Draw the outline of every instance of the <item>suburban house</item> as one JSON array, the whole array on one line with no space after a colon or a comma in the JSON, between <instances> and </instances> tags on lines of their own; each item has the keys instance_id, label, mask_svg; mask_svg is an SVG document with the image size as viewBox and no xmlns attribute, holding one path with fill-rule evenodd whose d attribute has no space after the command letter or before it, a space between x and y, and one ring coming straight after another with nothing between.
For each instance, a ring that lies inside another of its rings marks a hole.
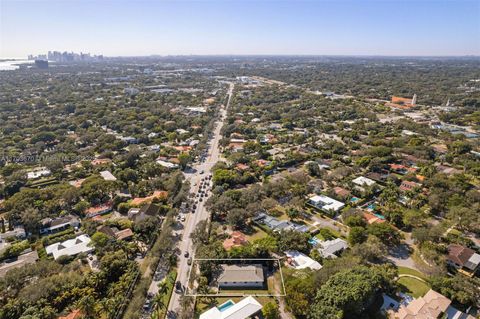
<instances>
[{"instance_id":1,"label":"suburban house","mask_svg":"<svg viewBox=\"0 0 480 319\"><path fill-rule=\"evenodd\" d=\"M218 306L212 308L208 310L200 315L199 319L246 319L251 317L260 312L263 306L252 296L248 296L236 303L231 300L229 300Z\"/></svg>"},{"instance_id":2,"label":"suburban house","mask_svg":"<svg viewBox=\"0 0 480 319\"><path fill-rule=\"evenodd\" d=\"M160 212L160 207L155 204L151 203L145 205L140 208L131 208L128 212L128 218L133 221L137 223L141 221L146 219L147 217L151 217L158 216Z\"/></svg>"},{"instance_id":3,"label":"suburban house","mask_svg":"<svg viewBox=\"0 0 480 319\"><path fill-rule=\"evenodd\" d=\"M50 234L62 231L70 227L77 228L80 226L80 219L72 215L67 215L65 216L52 219L50 218L46 218L41 221L42 224L40 228L40 234L44 235L45 234Z\"/></svg>"},{"instance_id":4,"label":"suburban house","mask_svg":"<svg viewBox=\"0 0 480 319\"><path fill-rule=\"evenodd\" d=\"M223 247L227 250L231 249L233 247L237 247L245 245L248 241L246 238L245 234L239 231L234 231L230 236L230 237L226 239L223 243Z\"/></svg>"},{"instance_id":5,"label":"suburban house","mask_svg":"<svg viewBox=\"0 0 480 319\"><path fill-rule=\"evenodd\" d=\"M421 184L412 181L408 181L404 180L399 187L400 190L406 192L406 191L410 191L416 188L421 186Z\"/></svg>"},{"instance_id":6,"label":"suburban house","mask_svg":"<svg viewBox=\"0 0 480 319\"><path fill-rule=\"evenodd\" d=\"M116 181L117 179L110 171L106 170L105 171L101 171L100 174L102 178L106 181Z\"/></svg>"},{"instance_id":7,"label":"suburban house","mask_svg":"<svg viewBox=\"0 0 480 319\"><path fill-rule=\"evenodd\" d=\"M353 183L356 185L361 187L366 186L371 186L375 184L376 182L373 180L363 176L361 176L352 180L352 184Z\"/></svg>"},{"instance_id":8,"label":"suburban house","mask_svg":"<svg viewBox=\"0 0 480 319\"><path fill-rule=\"evenodd\" d=\"M368 224L379 223L384 223L386 220L383 218L377 216L371 213L367 212L362 212L364 218L367 222Z\"/></svg>"},{"instance_id":9,"label":"suburban house","mask_svg":"<svg viewBox=\"0 0 480 319\"><path fill-rule=\"evenodd\" d=\"M346 241L342 239L338 238L333 240L325 241L319 243L318 251L319 251L322 257L327 258L336 258L338 253L339 253L348 248L348 245Z\"/></svg>"},{"instance_id":10,"label":"suburban house","mask_svg":"<svg viewBox=\"0 0 480 319\"><path fill-rule=\"evenodd\" d=\"M95 249L89 245L91 241L90 236L84 234L77 237L63 242L50 245L45 248L48 255L53 255L55 260L64 255L69 256L74 256L80 253L89 253Z\"/></svg>"},{"instance_id":11,"label":"suburban house","mask_svg":"<svg viewBox=\"0 0 480 319\"><path fill-rule=\"evenodd\" d=\"M453 319L474 319L474 317L465 314L451 306L451 300L431 289L422 297L415 299L406 305L401 305L397 311L390 310L388 316L392 319L434 319L438 318Z\"/></svg>"},{"instance_id":12,"label":"suburban house","mask_svg":"<svg viewBox=\"0 0 480 319\"><path fill-rule=\"evenodd\" d=\"M286 220L280 220L274 217L262 213L252 219L253 221L262 223L263 224L272 230L278 232L284 230L292 230L302 232L308 232L308 227L304 225L300 225Z\"/></svg>"},{"instance_id":13,"label":"suburban house","mask_svg":"<svg viewBox=\"0 0 480 319\"><path fill-rule=\"evenodd\" d=\"M480 254L475 253L475 251L469 248L456 244L452 244L448 246L448 250L447 263L451 266L455 267L459 272L470 277L471 277L476 273L479 268L480 260Z\"/></svg>"},{"instance_id":14,"label":"suburban house","mask_svg":"<svg viewBox=\"0 0 480 319\"><path fill-rule=\"evenodd\" d=\"M178 164L167 161L161 159L157 159L156 163L162 166L167 168L172 169L178 168L179 165Z\"/></svg>"},{"instance_id":15,"label":"suburban house","mask_svg":"<svg viewBox=\"0 0 480 319\"><path fill-rule=\"evenodd\" d=\"M331 212L337 212L342 209L345 205L345 204L341 202L327 196L323 195L316 195L309 198L308 203L319 209L324 211L328 213Z\"/></svg>"},{"instance_id":16,"label":"suburban house","mask_svg":"<svg viewBox=\"0 0 480 319\"><path fill-rule=\"evenodd\" d=\"M416 103L417 97L415 93L412 98L405 98L396 96L392 96L391 98L391 102L386 104L386 105L394 108L403 109L410 109L416 106Z\"/></svg>"},{"instance_id":17,"label":"suburban house","mask_svg":"<svg viewBox=\"0 0 480 319\"><path fill-rule=\"evenodd\" d=\"M318 270L322 268L321 264L311 258L300 252L296 251L286 251L285 253L287 257L287 259L286 263L288 266L293 268L297 270L309 268L313 270Z\"/></svg>"},{"instance_id":18,"label":"suburban house","mask_svg":"<svg viewBox=\"0 0 480 319\"><path fill-rule=\"evenodd\" d=\"M91 161L92 166L106 165L111 163L112 161L111 159L107 158L98 158Z\"/></svg>"},{"instance_id":19,"label":"suburban house","mask_svg":"<svg viewBox=\"0 0 480 319\"><path fill-rule=\"evenodd\" d=\"M111 202L108 202L106 203L88 208L86 212L86 217L91 218L96 216L105 214L110 212L111 210L112 212L113 207Z\"/></svg>"},{"instance_id":20,"label":"suburban house","mask_svg":"<svg viewBox=\"0 0 480 319\"><path fill-rule=\"evenodd\" d=\"M129 228L122 230L118 230L117 228L113 228L105 225L102 225L97 227L97 231L105 234L109 237L115 238L119 240L127 240L132 238L133 237L133 233L131 229Z\"/></svg>"},{"instance_id":21,"label":"suburban house","mask_svg":"<svg viewBox=\"0 0 480 319\"><path fill-rule=\"evenodd\" d=\"M44 167L40 167L29 172L27 172L27 179L32 180L51 175L51 171L48 169Z\"/></svg>"},{"instance_id":22,"label":"suburban house","mask_svg":"<svg viewBox=\"0 0 480 319\"><path fill-rule=\"evenodd\" d=\"M217 281L219 288L263 288L265 281L264 275L263 268L261 264L251 264L247 265L222 265L223 270Z\"/></svg>"}]
</instances>

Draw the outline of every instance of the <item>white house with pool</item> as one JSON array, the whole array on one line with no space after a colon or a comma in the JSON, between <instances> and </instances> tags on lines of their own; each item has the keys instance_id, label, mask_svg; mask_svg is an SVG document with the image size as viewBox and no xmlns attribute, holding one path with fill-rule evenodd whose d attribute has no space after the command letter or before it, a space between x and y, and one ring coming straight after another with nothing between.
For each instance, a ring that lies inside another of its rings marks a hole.
<instances>
[{"instance_id":1,"label":"white house with pool","mask_svg":"<svg viewBox=\"0 0 480 319\"><path fill-rule=\"evenodd\" d=\"M260 312L262 308L262 306L256 299L251 296L249 296L236 303L232 300L229 300L222 304L218 306L212 308L208 310L200 315L199 319L244 319L249 318L254 315Z\"/></svg>"}]
</instances>

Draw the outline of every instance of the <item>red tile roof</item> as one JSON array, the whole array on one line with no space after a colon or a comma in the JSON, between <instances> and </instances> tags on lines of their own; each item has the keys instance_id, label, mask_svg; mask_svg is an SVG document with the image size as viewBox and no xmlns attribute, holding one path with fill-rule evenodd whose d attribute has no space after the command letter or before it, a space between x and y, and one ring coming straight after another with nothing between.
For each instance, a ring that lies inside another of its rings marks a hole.
<instances>
[{"instance_id":1,"label":"red tile roof","mask_svg":"<svg viewBox=\"0 0 480 319\"><path fill-rule=\"evenodd\" d=\"M79 319L83 317L83 316L80 310L79 309L75 309L77 310L74 310L69 314L66 316L61 316L57 318L59 319Z\"/></svg>"},{"instance_id":2,"label":"red tile roof","mask_svg":"<svg viewBox=\"0 0 480 319\"><path fill-rule=\"evenodd\" d=\"M241 232L237 231L234 231L231 235L231 237L226 239L223 243L223 247L227 250L233 247L236 247L241 246L247 243L248 242L245 235Z\"/></svg>"}]
</instances>

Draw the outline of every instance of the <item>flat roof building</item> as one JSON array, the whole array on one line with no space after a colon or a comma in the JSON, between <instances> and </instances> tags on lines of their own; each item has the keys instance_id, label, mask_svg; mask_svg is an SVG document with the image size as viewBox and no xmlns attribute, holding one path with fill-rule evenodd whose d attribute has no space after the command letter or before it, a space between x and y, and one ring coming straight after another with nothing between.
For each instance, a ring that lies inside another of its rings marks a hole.
<instances>
[{"instance_id":1,"label":"flat roof building","mask_svg":"<svg viewBox=\"0 0 480 319\"><path fill-rule=\"evenodd\" d=\"M332 212L337 212L342 209L345 205L345 204L341 202L327 196L323 195L316 195L309 198L309 203L317 208L327 212L334 211Z\"/></svg>"}]
</instances>

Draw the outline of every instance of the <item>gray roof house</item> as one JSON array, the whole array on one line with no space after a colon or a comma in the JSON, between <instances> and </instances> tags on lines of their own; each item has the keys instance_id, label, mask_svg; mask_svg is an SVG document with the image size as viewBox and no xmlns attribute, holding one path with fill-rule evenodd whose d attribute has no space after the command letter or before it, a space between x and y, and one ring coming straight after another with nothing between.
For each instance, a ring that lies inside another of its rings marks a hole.
<instances>
[{"instance_id":1,"label":"gray roof house","mask_svg":"<svg viewBox=\"0 0 480 319\"><path fill-rule=\"evenodd\" d=\"M338 238L337 239L326 241L320 242L320 246L318 249L322 257L327 258L337 258L336 254L348 248L348 245L346 241L342 239Z\"/></svg>"},{"instance_id":2,"label":"gray roof house","mask_svg":"<svg viewBox=\"0 0 480 319\"><path fill-rule=\"evenodd\" d=\"M293 230L301 232L308 232L308 227L304 225L300 225L286 220L280 220L274 217L262 213L253 218L254 221L262 223L269 228L274 231L291 230Z\"/></svg>"},{"instance_id":3,"label":"gray roof house","mask_svg":"<svg viewBox=\"0 0 480 319\"><path fill-rule=\"evenodd\" d=\"M72 215L66 215L66 216L55 218L54 219L50 218L46 218L41 221L42 225L40 228L40 234L49 234L61 231L66 229L69 227L80 227L80 219Z\"/></svg>"},{"instance_id":4,"label":"gray roof house","mask_svg":"<svg viewBox=\"0 0 480 319\"><path fill-rule=\"evenodd\" d=\"M260 288L264 286L264 282L265 280L264 275L263 268L261 264L250 264L246 265L222 265L223 270L217 281L220 288L236 288L247 287Z\"/></svg>"}]
</instances>

